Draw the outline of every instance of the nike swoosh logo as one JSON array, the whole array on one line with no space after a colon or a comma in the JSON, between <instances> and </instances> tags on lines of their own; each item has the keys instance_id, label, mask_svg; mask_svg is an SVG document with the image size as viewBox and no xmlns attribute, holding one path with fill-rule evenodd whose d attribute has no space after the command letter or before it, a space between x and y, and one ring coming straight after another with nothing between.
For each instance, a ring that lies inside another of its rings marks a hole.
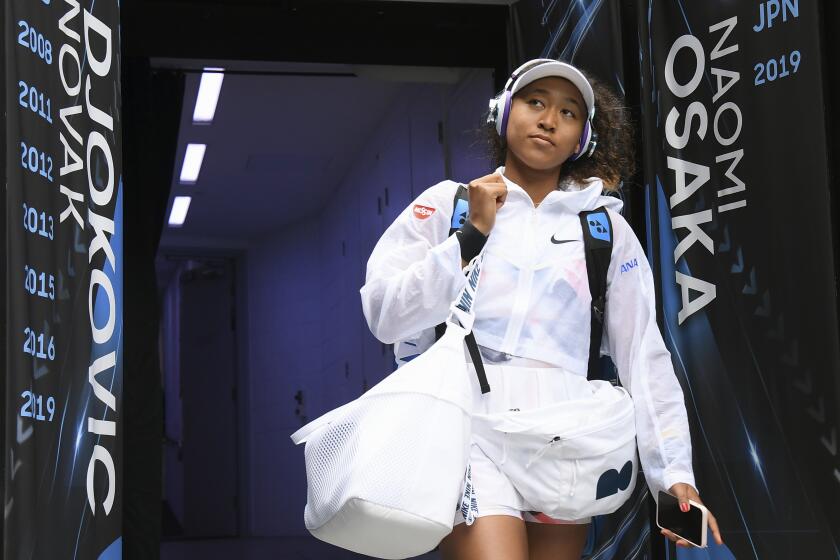
<instances>
[{"instance_id":1,"label":"nike swoosh logo","mask_svg":"<svg viewBox=\"0 0 840 560\"><path fill-rule=\"evenodd\" d=\"M560 240L555 239L554 235L553 234L550 241L554 244L559 244L578 241L574 239Z\"/></svg>"}]
</instances>

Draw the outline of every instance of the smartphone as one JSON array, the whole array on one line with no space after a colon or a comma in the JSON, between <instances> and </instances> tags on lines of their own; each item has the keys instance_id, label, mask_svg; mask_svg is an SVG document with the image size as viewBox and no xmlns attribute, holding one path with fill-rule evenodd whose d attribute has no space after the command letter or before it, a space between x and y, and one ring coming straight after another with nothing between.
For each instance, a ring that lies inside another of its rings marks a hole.
<instances>
[{"instance_id":1,"label":"smartphone","mask_svg":"<svg viewBox=\"0 0 840 560\"><path fill-rule=\"evenodd\" d=\"M666 529L696 546L705 548L707 544L708 511L706 507L693 501L689 501L690 508L688 512L681 512L677 497L659 490L657 508L657 526Z\"/></svg>"}]
</instances>

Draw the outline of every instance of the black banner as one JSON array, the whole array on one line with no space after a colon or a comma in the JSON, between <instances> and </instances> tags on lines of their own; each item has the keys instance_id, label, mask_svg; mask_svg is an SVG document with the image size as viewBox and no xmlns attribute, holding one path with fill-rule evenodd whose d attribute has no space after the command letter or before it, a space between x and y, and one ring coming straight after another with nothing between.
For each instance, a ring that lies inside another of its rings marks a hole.
<instances>
[{"instance_id":1,"label":"black banner","mask_svg":"<svg viewBox=\"0 0 840 560\"><path fill-rule=\"evenodd\" d=\"M649 255L658 274L663 330L685 395L691 423L698 489L723 529L726 546L709 548L708 558L837 558L840 539L840 464L838 430L840 372L824 106L819 13L817 3L780 0L749 2L675 0L639 3L638 12ZM678 558L691 554L680 548Z\"/></svg>"},{"instance_id":2,"label":"black banner","mask_svg":"<svg viewBox=\"0 0 840 560\"><path fill-rule=\"evenodd\" d=\"M7 295L5 500L4 559L121 558L122 490L122 327L123 291L121 119L119 7L118 1L80 2L75 0L9 0L5 5L7 215Z\"/></svg>"}]
</instances>

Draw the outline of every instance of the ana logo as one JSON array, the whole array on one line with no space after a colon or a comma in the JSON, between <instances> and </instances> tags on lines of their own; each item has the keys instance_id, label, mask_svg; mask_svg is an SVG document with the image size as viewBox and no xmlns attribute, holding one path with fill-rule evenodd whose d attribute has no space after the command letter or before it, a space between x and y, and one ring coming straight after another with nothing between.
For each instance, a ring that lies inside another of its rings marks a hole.
<instances>
[{"instance_id":1,"label":"ana logo","mask_svg":"<svg viewBox=\"0 0 840 560\"><path fill-rule=\"evenodd\" d=\"M436 210L435 208L425 206L418 204L416 204L413 209L413 212L416 217L421 220L426 219L432 215L433 215Z\"/></svg>"},{"instance_id":2,"label":"ana logo","mask_svg":"<svg viewBox=\"0 0 840 560\"><path fill-rule=\"evenodd\" d=\"M626 490L630 484L633 472L633 461L627 461L620 471L614 469L610 469L604 472L599 478L596 488L596 500L617 494L621 490Z\"/></svg>"},{"instance_id":3,"label":"ana logo","mask_svg":"<svg viewBox=\"0 0 840 560\"><path fill-rule=\"evenodd\" d=\"M621 273L627 272L634 268L638 267L638 263L636 258L632 259L632 260L625 263L621 265Z\"/></svg>"}]
</instances>

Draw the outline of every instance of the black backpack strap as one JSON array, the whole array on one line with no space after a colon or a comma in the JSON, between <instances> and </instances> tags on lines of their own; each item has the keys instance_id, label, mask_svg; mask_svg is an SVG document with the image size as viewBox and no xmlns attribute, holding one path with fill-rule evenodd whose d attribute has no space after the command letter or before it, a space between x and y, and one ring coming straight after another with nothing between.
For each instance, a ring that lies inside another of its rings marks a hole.
<instances>
[{"instance_id":1,"label":"black backpack strap","mask_svg":"<svg viewBox=\"0 0 840 560\"><path fill-rule=\"evenodd\" d=\"M453 235L460 227L464 225L468 217L469 209L468 194L467 187L460 183L454 196L453 203L453 209L451 222L451 226L449 232L449 236Z\"/></svg>"},{"instance_id":2,"label":"black backpack strap","mask_svg":"<svg viewBox=\"0 0 840 560\"><path fill-rule=\"evenodd\" d=\"M582 226L586 263L590 292L592 297L591 310L591 329L588 368L588 380L600 379L600 350L604 324L604 315L606 303L607 275L611 258L613 235L612 225L607 211L604 206L594 210L581 212L580 217Z\"/></svg>"}]
</instances>

